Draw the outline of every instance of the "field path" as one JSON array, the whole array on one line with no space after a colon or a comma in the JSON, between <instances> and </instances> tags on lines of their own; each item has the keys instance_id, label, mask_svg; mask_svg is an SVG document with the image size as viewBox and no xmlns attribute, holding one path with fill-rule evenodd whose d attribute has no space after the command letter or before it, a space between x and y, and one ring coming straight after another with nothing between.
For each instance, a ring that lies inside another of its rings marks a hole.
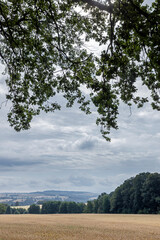
<instances>
[{"instance_id":1,"label":"field path","mask_svg":"<svg viewBox=\"0 0 160 240\"><path fill-rule=\"evenodd\" d=\"M137 215L99 214L68 214L64 215L59 214L53 215L31 215L0 215L0 240L160 240L160 215Z\"/></svg>"}]
</instances>

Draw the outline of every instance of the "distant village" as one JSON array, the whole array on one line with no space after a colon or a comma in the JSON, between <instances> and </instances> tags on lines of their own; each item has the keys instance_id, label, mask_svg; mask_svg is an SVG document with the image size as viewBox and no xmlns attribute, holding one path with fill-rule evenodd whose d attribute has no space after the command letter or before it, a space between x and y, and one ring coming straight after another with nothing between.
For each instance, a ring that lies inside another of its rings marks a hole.
<instances>
[{"instance_id":1,"label":"distant village","mask_svg":"<svg viewBox=\"0 0 160 240\"><path fill-rule=\"evenodd\" d=\"M49 201L67 201L82 202L84 203L90 200L96 199L98 196L98 194L90 193L86 192L66 191L57 191L51 190L49 191L38 192L24 193L0 193L0 203L5 203L11 206L24 206L34 204L41 204L42 202Z\"/></svg>"}]
</instances>

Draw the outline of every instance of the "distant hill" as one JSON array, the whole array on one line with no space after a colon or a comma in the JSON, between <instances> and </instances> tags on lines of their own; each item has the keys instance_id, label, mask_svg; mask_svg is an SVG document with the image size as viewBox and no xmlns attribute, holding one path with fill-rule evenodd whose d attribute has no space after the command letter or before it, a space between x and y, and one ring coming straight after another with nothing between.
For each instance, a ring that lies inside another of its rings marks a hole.
<instances>
[{"instance_id":1,"label":"distant hill","mask_svg":"<svg viewBox=\"0 0 160 240\"><path fill-rule=\"evenodd\" d=\"M67 201L82 202L84 203L88 201L88 200L92 200L98 197L98 194L88 192L70 191L63 191L51 190L47 190L45 191L41 191L26 193L0 193L0 203L6 203L10 205L18 205L22 206L26 205L30 205L34 203L40 203L46 201Z\"/></svg>"}]
</instances>

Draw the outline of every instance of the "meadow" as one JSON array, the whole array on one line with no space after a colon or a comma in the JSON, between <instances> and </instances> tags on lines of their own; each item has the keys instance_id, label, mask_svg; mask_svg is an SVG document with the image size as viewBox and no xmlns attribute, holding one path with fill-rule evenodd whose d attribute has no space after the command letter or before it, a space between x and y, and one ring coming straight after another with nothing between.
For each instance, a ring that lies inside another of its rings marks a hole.
<instances>
[{"instance_id":1,"label":"meadow","mask_svg":"<svg viewBox=\"0 0 160 240\"><path fill-rule=\"evenodd\" d=\"M0 215L0 240L156 240L160 239L160 215L129 215L107 214L73 214L37 215L31 215Z\"/></svg>"}]
</instances>

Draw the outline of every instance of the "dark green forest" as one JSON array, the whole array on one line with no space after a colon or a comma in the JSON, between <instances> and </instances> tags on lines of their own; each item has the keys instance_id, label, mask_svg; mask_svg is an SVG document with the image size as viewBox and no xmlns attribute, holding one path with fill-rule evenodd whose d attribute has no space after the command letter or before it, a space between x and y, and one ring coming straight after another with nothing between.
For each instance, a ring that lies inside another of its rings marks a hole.
<instances>
[{"instance_id":1,"label":"dark green forest","mask_svg":"<svg viewBox=\"0 0 160 240\"><path fill-rule=\"evenodd\" d=\"M59 214L64 213L62 214L73 213L102 213L100 214L108 213L141 214L160 214L160 173L152 173L146 172L148 173L141 173L131 178L126 180L123 184L118 187L114 191L109 194L103 192L97 199L87 202L86 204L82 203L71 202L63 201L51 201L43 202L41 209L39 205L33 204L30 206L28 210L21 208L12 208L6 204L0 204L0 214L27 214L25 213L34 214Z\"/></svg>"},{"instance_id":2,"label":"dark green forest","mask_svg":"<svg viewBox=\"0 0 160 240\"><path fill-rule=\"evenodd\" d=\"M97 200L91 201L90 206L87 204L88 209L87 210L91 212L98 213L131 213L136 214L140 213L149 214L155 214L160 213L160 174L156 173L141 173L127 180L121 185L115 189L115 191L109 194L103 193L99 196Z\"/></svg>"}]
</instances>

